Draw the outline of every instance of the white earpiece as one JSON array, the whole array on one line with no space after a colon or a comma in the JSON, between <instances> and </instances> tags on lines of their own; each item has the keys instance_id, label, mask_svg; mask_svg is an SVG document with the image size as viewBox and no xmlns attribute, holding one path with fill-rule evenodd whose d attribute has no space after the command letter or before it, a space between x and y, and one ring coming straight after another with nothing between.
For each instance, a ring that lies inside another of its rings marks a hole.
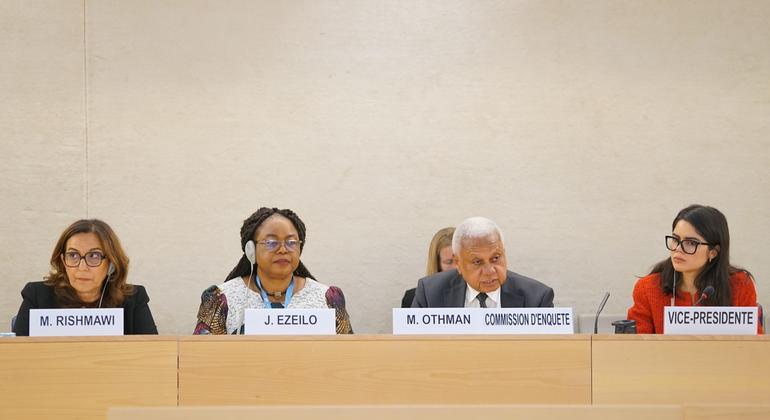
<instances>
[{"instance_id":1,"label":"white earpiece","mask_svg":"<svg viewBox=\"0 0 770 420\"><path fill-rule=\"evenodd\" d=\"M251 263L253 266L256 262L255 245L254 241L250 240L245 244L244 249L244 253L247 258Z\"/></svg>"}]
</instances>

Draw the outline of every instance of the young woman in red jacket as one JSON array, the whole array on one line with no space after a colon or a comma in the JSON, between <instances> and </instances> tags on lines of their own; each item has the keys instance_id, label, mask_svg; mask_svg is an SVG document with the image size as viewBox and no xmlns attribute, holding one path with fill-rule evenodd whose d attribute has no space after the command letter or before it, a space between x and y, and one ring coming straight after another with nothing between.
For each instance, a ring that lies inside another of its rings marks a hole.
<instances>
[{"instance_id":1,"label":"young woman in red jacket","mask_svg":"<svg viewBox=\"0 0 770 420\"><path fill-rule=\"evenodd\" d=\"M638 333L663 333L663 315L665 306L692 306L697 303L701 306L757 306L754 279L747 270L730 265L729 247L730 243L728 226L725 216L716 208L699 205L691 205L680 211L672 223L672 234L665 237L665 244L670 253L670 257L656 264L648 275L638 280L634 288L633 295L634 304L628 311L628 319L635 320ZM709 286L714 287L711 295L701 300L704 290Z\"/></svg>"}]
</instances>

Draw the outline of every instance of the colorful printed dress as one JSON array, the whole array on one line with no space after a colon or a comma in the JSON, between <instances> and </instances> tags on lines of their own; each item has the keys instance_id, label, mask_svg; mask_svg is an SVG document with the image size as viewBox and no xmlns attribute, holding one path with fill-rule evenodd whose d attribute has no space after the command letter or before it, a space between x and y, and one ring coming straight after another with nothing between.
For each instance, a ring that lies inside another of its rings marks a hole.
<instances>
[{"instance_id":1,"label":"colorful printed dress","mask_svg":"<svg viewBox=\"0 0 770 420\"><path fill-rule=\"evenodd\" d=\"M209 287L202 293L197 324L193 334L235 334L242 333L243 329L245 309L252 308L257 309L265 307L260 294L248 288L246 284L239 278L234 278L222 284ZM345 300L341 290L337 287L324 285L307 277L304 287L292 296L288 309L336 308L336 334L349 334L353 333L349 317L345 307Z\"/></svg>"}]
</instances>

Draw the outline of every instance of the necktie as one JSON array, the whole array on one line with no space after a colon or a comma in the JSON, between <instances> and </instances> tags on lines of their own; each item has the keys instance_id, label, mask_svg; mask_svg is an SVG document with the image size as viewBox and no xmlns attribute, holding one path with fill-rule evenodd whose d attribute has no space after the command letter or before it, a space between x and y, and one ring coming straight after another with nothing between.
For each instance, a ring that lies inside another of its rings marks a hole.
<instances>
[{"instance_id":1,"label":"necktie","mask_svg":"<svg viewBox=\"0 0 770 420\"><path fill-rule=\"evenodd\" d=\"M272 308L276 309L280 308L284 308L283 304L278 302L272 302L270 303Z\"/></svg>"},{"instance_id":2,"label":"necktie","mask_svg":"<svg viewBox=\"0 0 770 420\"><path fill-rule=\"evenodd\" d=\"M477 296L481 308L487 308L486 301L486 300L488 296L486 293L480 292Z\"/></svg>"}]
</instances>

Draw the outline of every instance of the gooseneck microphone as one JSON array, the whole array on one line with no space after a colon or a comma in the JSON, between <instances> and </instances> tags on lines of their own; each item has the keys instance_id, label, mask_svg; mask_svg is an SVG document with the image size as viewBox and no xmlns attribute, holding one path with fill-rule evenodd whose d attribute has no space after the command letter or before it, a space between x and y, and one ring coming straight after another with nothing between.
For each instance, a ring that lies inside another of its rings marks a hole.
<instances>
[{"instance_id":1,"label":"gooseneck microphone","mask_svg":"<svg viewBox=\"0 0 770 420\"><path fill-rule=\"evenodd\" d=\"M714 295L715 291L714 287L709 285L709 286L705 287L700 297L697 301L694 306L697 306L702 302L709 299Z\"/></svg>"},{"instance_id":2,"label":"gooseneck microphone","mask_svg":"<svg viewBox=\"0 0 770 420\"><path fill-rule=\"evenodd\" d=\"M610 296L610 292L606 292L599 306L595 317L594 328L594 334L598 334L598 324L599 316L601 312L605 306L607 301Z\"/></svg>"}]
</instances>

